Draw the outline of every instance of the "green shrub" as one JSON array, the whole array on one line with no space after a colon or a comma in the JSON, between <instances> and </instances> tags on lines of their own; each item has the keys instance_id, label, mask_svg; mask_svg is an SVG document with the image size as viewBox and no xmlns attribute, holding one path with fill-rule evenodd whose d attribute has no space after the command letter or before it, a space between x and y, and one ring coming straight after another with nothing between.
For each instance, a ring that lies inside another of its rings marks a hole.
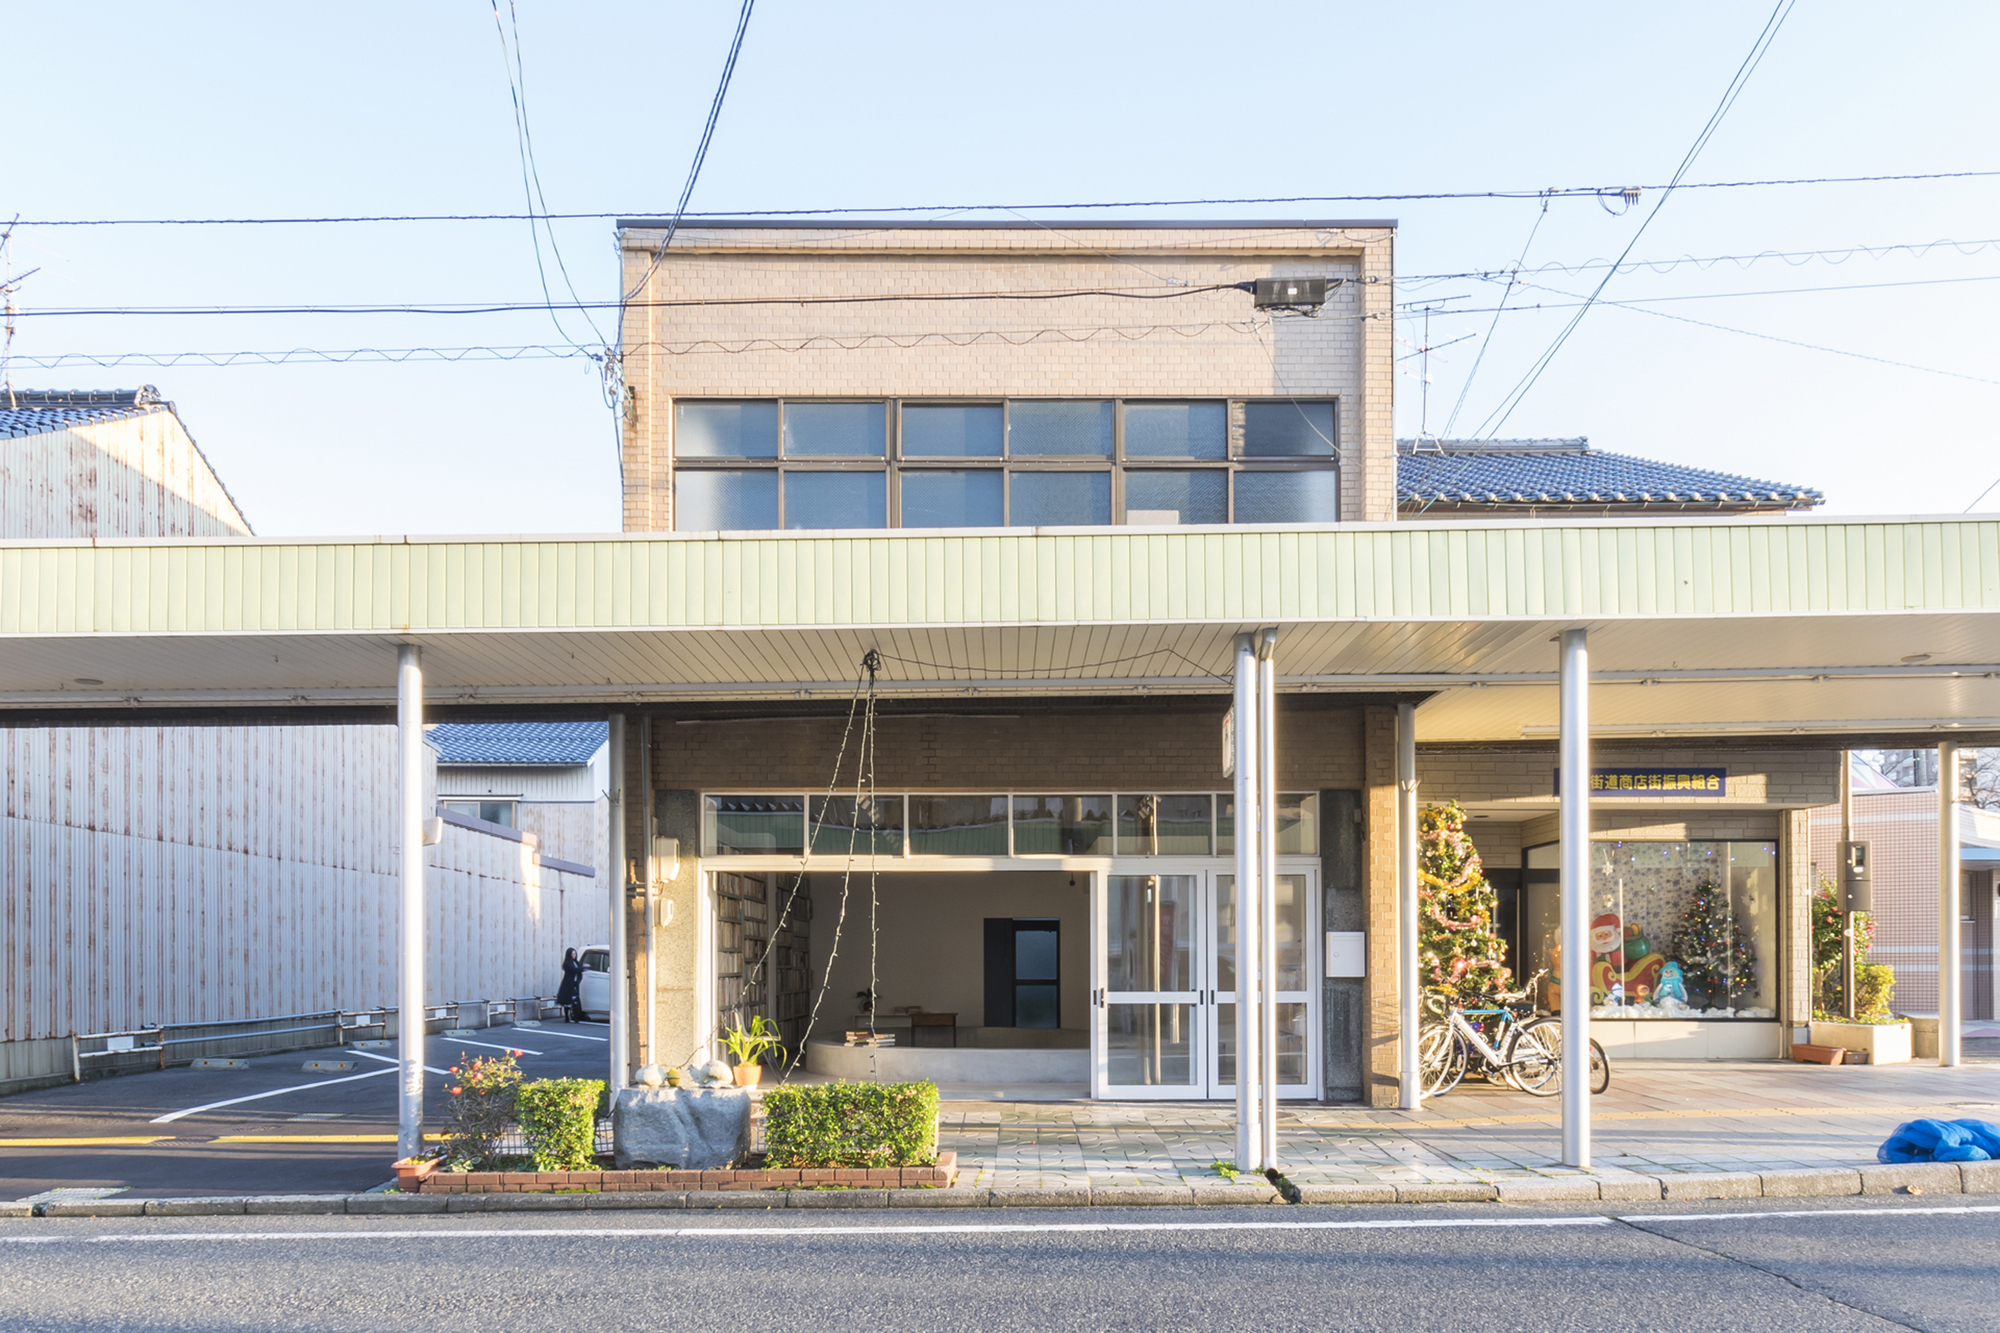
<instances>
[{"instance_id":1,"label":"green shrub","mask_svg":"<svg viewBox=\"0 0 2000 1333\"><path fill-rule=\"evenodd\" d=\"M533 1168L538 1171L588 1170L595 1166L596 1117L607 1085L602 1080L568 1078L540 1080L519 1085L514 1106L532 1154Z\"/></svg>"},{"instance_id":2,"label":"green shrub","mask_svg":"<svg viewBox=\"0 0 2000 1333\"><path fill-rule=\"evenodd\" d=\"M1886 965L1862 963L1856 966L1856 1015L1865 1020L1883 1022L1890 1021L1890 1006L1895 980L1892 968Z\"/></svg>"},{"instance_id":3,"label":"green shrub","mask_svg":"<svg viewBox=\"0 0 2000 1333\"><path fill-rule=\"evenodd\" d=\"M463 1064L450 1066L452 1081L446 1088L451 1098L446 1115L445 1138L442 1154L447 1170L467 1171L485 1168L494 1155L497 1141L507 1132L515 1115L515 1095L521 1077L513 1050L502 1056L465 1059Z\"/></svg>"},{"instance_id":4,"label":"green shrub","mask_svg":"<svg viewBox=\"0 0 2000 1333\"><path fill-rule=\"evenodd\" d=\"M773 1087L763 1094L767 1165L779 1168L879 1168L928 1165L937 1160L938 1089L932 1082L875 1085L840 1082L831 1084Z\"/></svg>"}]
</instances>

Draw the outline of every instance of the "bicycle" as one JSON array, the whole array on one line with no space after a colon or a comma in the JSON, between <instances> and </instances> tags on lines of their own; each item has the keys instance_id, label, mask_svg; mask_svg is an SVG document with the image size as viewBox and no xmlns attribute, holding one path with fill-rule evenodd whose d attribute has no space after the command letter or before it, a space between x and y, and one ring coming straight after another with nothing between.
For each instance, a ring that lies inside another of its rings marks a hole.
<instances>
[{"instance_id":1,"label":"bicycle","mask_svg":"<svg viewBox=\"0 0 2000 1333\"><path fill-rule=\"evenodd\" d=\"M1495 995L1496 1005L1469 1008L1449 1004L1443 996L1426 997L1433 1018L1424 1024L1419 1036L1420 1088L1424 1096L1439 1096L1452 1090L1462 1079L1476 1055L1485 1074L1530 1095L1548 1097L1561 1092L1561 1019L1551 1016L1523 1018L1535 1011L1529 997L1543 973L1537 973L1521 991ZM1591 1091L1599 1094L1609 1087L1609 1060L1595 1039L1590 1042Z\"/></svg>"}]
</instances>

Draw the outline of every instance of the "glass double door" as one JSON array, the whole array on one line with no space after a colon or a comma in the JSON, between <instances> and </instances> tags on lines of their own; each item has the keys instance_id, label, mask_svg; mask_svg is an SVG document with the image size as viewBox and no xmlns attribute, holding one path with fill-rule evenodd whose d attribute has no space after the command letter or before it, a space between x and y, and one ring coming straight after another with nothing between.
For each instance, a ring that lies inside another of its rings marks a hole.
<instances>
[{"instance_id":1,"label":"glass double door","mask_svg":"<svg viewBox=\"0 0 2000 1333\"><path fill-rule=\"evenodd\" d=\"M1113 1098L1222 1098L1235 1096L1237 1031L1237 898L1233 874L1210 871L1095 875L1095 985L1093 989L1093 1096ZM1281 1096L1315 1096L1316 1065L1311 996L1311 874L1287 873L1276 876L1277 1083Z\"/></svg>"}]
</instances>

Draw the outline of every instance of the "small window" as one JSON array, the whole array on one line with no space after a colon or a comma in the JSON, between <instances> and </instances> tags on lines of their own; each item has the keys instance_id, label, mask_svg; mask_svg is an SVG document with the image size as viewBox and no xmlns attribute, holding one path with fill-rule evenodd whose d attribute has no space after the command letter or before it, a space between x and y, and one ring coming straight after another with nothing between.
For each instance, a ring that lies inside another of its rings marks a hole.
<instances>
[{"instance_id":1,"label":"small window","mask_svg":"<svg viewBox=\"0 0 2000 1333\"><path fill-rule=\"evenodd\" d=\"M778 472L774 470L751 471L682 469L676 471L674 487L675 501L674 528L679 531L751 531L770 530L778 527Z\"/></svg>"},{"instance_id":2,"label":"small window","mask_svg":"<svg viewBox=\"0 0 2000 1333\"><path fill-rule=\"evenodd\" d=\"M608 950L600 949L588 949L581 953L579 960L584 970L593 972L604 973L610 971L610 959Z\"/></svg>"},{"instance_id":3,"label":"small window","mask_svg":"<svg viewBox=\"0 0 2000 1333\"><path fill-rule=\"evenodd\" d=\"M1113 452L1113 405L1109 402L1072 401L1012 402L1009 412L1009 454L1015 456L1110 458Z\"/></svg>"},{"instance_id":4,"label":"small window","mask_svg":"<svg viewBox=\"0 0 2000 1333\"><path fill-rule=\"evenodd\" d=\"M1004 477L999 469L968 471L905 470L901 476L901 526L911 528L998 527L1003 523Z\"/></svg>"},{"instance_id":5,"label":"small window","mask_svg":"<svg viewBox=\"0 0 2000 1333\"><path fill-rule=\"evenodd\" d=\"M901 856L903 851L904 804L902 795L882 795L873 797L835 796L813 796L810 805L814 833L812 855L837 858L852 854L856 856Z\"/></svg>"},{"instance_id":6,"label":"small window","mask_svg":"<svg viewBox=\"0 0 2000 1333\"><path fill-rule=\"evenodd\" d=\"M710 795L704 799L703 826L704 855L798 855L805 849L804 797L795 795Z\"/></svg>"},{"instance_id":7,"label":"small window","mask_svg":"<svg viewBox=\"0 0 2000 1333\"><path fill-rule=\"evenodd\" d=\"M1127 524L1144 525L1222 524L1228 521L1228 473L1222 469L1194 470L1133 470L1125 474L1125 508Z\"/></svg>"},{"instance_id":8,"label":"small window","mask_svg":"<svg viewBox=\"0 0 2000 1333\"><path fill-rule=\"evenodd\" d=\"M448 800L440 803L441 809L459 815L510 828L516 827L516 802L510 801L475 800Z\"/></svg>"},{"instance_id":9,"label":"small window","mask_svg":"<svg viewBox=\"0 0 2000 1333\"><path fill-rule=\"evenodd\" d=\"M676 458L775 458L778 451L778 411L776 402L719 402L699 401L677 403L674 451Z\"/></svg>"},{"instance_id":10,"label":"small window","mask_svg":"<svg viewBox=\"0 0 2000 1333\"><path fill-rule=\"evenodd\" d=\"M1212 796L1202 795L1120 795L1118 802L1117 846L1119 855L1206 856L1210 854L1211 836Z\"/></svg>"},{"instance_id":11,"label":"small window","mask_svg":"<svg viewBox=\"0 0 2000 1333\"><path fill-rule=\"evenodd\" d=\"M886 449L886 404L880 402L848 403L787 402L784 409L784 453L789 457L826 456L883 457Z\"/></svg>"},{"instance_id":12,"label":"small window","mask_svg":"<svg viewBox=\"0 0 2000 1333\"><path fill-rule=\"evenodd\" d=\"M1112 798L1108 795L1090 796L1015 796L1013 815L1014 855L1112 855Z\"/></svg>"},{"instance_id":13,"label":"small window","mask_svg":"<svg viewBox=\"0 0 2000 1333\"><path fill-rule=\"evenodd\" d=\"M1235 523L1329 523L1338 521L1338 477L1332 469L1302 469L1278 471L1240 471L1236 477Z\"/></svg>"},{"instance_id":14,"label":"small window","mask_svg":"<svg viewBox=\"0 0 2000 1333\"><path fill-rule=\"evenodd\" d=\"M1074 526L1107 525L1111 522L1111 484L1109 472L1014 472L1010 476L1011 489L1008 521L1010 526Z\"/></svg>"},{"instance_id":15,"label":"small window","mask_svg":"<svg viewBox=\"0 0 2000 1333\"><path fill-rule=\"evenodd\" d=\"M1126 458L1222 460L1227 456L1227 408L1222 402L1189 403L1128 403L1125 410L1124 451Z\"/></svg>"},{"instance_id":16,"label":"small window","mask_svg":"<svg viewBox=\"0 0 2000 1333\"><path fill-rule=\"evenodd\" d=\"M910 795L909 802L911 853L915 855L1007 856L1008 799L1004 796L956 795L946 796Z\"/></svg>"},{"instance_id":17,"label":"small window","mask_svg":"<svg viewBox=\"0 0 2000 1333\"><path fill-rule=\"evenodd\" d=\"M901 454L907 458L943 458L1000 457L1003 452L1003 413L999 405L911 405L902 409Z\"/></svg>"},{"instance_id":18,"label":"small window","mask_svg":"<svg viewBox=\"0 0 2000 1333\"><path fill-rule=\"evenodd\" d=\"M856 529L882 528L887 526L887 474L881 471L814 471L786 470L784 485L784 527L791 530Z\"/></svg>"},{"instance_id":19,"label":"small window","mask_svg":"<svg viewBox=\"0 0 2000 1333\"><path fill-rule=\"evenodd\" d=\"M1318 851L1318 818L1317 793L1277 793L1276 847L1279 854L1317 855ZM1233 795L1226 794L1216 797L1216 855L1235 855L1235 816Z\"/></svg>"},{"instance_id":20,"label":"small window","mask_svg":"<svg viewBox=\"0 0 2000 1333\"><path fill-rule=\"evenodd\" d=\"M1330 457L1336 453L1335 404L1330 401L1287 401L1245 403L1244 457Z\"/></svg>"},{"instance_id":21,"label":"small window","mask_svg":"<svg viewBox=\"0 0 2000 1333\"><path fill-rule=\"evenodd\" d=\"M984 1026L1050 1029L1060 1028L1060 920L989 918L985 919L985 1001Z\"/></svg>"}]
</instances>

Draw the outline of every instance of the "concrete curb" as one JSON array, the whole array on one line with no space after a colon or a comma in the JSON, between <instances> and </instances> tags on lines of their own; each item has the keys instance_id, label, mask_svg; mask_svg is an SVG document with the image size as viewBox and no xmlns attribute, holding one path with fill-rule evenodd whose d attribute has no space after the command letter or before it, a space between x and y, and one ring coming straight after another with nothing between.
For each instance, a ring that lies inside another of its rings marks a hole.
<instances>
[{"instance_id":1,"label":"concrete curb","mask_svg":"<svg viewBox=\"0 0 2000 1333\"><path fill-rule=\"evenodd\" d=\"M1277 1203L1276 1193L1262 1184L1118 1187L882 1189L430 1195L375 1192L350 1195L285 1195L65 1201L42 1204L0 1203L0 1217L80 1218L269 1215L386 1215L706 1209L1104 1208L1267 1205ZM1553 1175L1483 1182L1327 1183L1301 1185L1306 1205L1407 1203L1661 1201L1834 1197L1904 1193L1943 1194L2000 1194L2000 1161L1773 1170L1769 1172Z\"/></svg>"}]
</instances>

